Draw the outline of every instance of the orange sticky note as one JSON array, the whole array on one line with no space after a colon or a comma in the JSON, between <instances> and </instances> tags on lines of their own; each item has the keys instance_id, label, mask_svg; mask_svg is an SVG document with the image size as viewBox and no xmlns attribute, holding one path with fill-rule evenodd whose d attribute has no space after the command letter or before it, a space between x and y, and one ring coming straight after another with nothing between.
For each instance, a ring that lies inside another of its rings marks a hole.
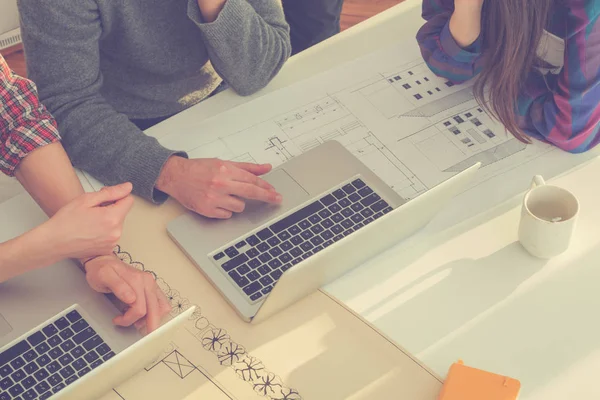
<instances>
[{"instance_id":1,"label":"orange sticky note","mask_svg":"<svg viewBox=\"0 0 600 400\"><path fill-rule=\"evenodd\" d=\"M448 375L438 398L440 400L517 400L521 386L519 381L511 378L466 366L460 361L451 365Z\"/></svg>"}]
</instances>

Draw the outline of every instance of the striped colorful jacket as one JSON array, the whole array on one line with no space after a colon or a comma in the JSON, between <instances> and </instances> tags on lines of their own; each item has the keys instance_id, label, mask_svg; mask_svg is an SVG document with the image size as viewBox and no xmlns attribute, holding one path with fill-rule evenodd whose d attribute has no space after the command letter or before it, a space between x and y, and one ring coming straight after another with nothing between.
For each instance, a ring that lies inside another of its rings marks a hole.
<instances>
[{"instance_id":1,"label":"striped colorful jacket","mask_svg":"<svg viewBox=\"0 0 600 400\"><path fill-rule=\"evenodd\" d=\"M39 102L35 85L29 80L14 75L0 54L0 172L12 176L22 159L34 150L45 145L60 140L55 121L43 105Z\"/></svg>"},{"instance_id":2,"label":"striped colorful jacket","mask_svg":"<svg viewBox=\"0 0 600 400\"><path fill-rule=\"evenodd\" d=\"M519 96L515 107L520 126L527 135L549 142L564 150L574 153L584 152L595 146L600 140L600 0L566 0L556 5L547 31L565 40L564 66L558 75L549 74L545 77L536 70L531 72ZM430 69L436 74L457 83L464 82L476 76L482 69L482 36L468 48L461 48L452 37L449 28L449 21L454 9L454 0L423 0L423 18L427 21L416 35L422 54Z\"/></svg>"}]
</instances>

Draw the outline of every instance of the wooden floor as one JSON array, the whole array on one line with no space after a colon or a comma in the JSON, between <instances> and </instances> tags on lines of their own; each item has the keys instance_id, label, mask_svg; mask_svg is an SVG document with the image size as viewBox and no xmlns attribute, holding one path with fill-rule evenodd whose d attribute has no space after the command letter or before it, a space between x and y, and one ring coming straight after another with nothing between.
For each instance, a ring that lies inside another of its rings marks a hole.
<instances>
[{"instance_id":1,"label":"wooden floor","mask_svg":"<svg viewBox=\"0 0 600 400\"><path fill-rule=\"evenodd\" d=\"M361 22L366 19L402 2L404 0L345 0L342 13L341 24L342 30L346 29Z\"/></svg>"},{"instance_id":2,"label":"wooden floor","mask_svg":"<svg viewBox=\"0 0 600 400\"><path fill-rule=\"evenodd\" d=\"M366 19L391 7L398 4L404 0L345 0L342 14L341 23L342 31ZM16 47L10 54L5 54L5 57L10 67L18 74L22 76L26 75L25 61L23 53L20 47Z\"/></svg>"}]
</instances>

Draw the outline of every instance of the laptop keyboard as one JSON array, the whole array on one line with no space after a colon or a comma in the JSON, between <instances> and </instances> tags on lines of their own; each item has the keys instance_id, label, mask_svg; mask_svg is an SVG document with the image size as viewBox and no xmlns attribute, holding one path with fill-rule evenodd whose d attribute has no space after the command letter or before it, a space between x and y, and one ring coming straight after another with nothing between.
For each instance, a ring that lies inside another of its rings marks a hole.
<instances>
[{"instance_id":1,"label":"laptop keyboard","mask_svg":"<svg viewBox=\"0 0 600 400\"><path fill-rule=\"evenodd\" d=\"M360 179L356 179L333 190L318 200L273 223L268 227L248 236L234 245L213 255L214 261L228 274L230 278L242 291L252 304L259 301L271 291L274 285L284 272L306 259L391 211L392 207Z\"/></svg>"},{"instance_id":2,"label":"laptop keyboard","mask_svg":"<svg viewBox=\"0 0 600 400\"><path fill-rule=\"evenodd\" d=\"M0 355L0 400L21 400L46 399L83 376L115 355L111 349L77 311L74 310L61 317L4 351Z\"/></svg>"}]
</instances>

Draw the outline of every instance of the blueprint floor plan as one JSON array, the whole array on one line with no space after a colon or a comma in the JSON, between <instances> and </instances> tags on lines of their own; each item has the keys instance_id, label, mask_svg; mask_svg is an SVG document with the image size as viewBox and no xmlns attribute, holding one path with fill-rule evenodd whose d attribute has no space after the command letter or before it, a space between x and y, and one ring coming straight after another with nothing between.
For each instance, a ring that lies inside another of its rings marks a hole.
<instances>
[{"instance_id":1,"label":"blueprint floor plan","mask_svg":"<svg viewBox=\"0 0 600 400\"><path fill-rule=\"evenodd\" d=\"M433 74L422 59L417 44L411 40L376 52L280 90L259 96L251 101L203 121L180 120L170 134L160 137L160 142L167 148L187 151L191 158L216 157L229 160L279 164L328 140L336 140L342 143L402 196L410 200L478 161L483 164L478 176L468 191L472 194L454 201L457 205L451 212L464 219L526 189L533 174L544 174L548 179L590 158L590 154L575 156L560 151L548 144L535 141L529 146L517 140L499 124L487 115L474 98L471 83L457 85ZM94 187L98 189L99 183L88 177Z\"/></svg>"}]
</instances>

